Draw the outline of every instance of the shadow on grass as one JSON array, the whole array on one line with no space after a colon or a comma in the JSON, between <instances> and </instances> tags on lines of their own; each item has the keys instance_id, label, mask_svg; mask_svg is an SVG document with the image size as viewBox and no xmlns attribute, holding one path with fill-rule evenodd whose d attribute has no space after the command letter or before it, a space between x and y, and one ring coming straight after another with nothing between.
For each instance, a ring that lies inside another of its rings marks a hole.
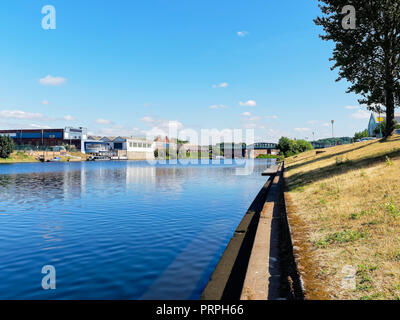
<instances>
[{"instance_id":1,"label":"shadow on grass","mask_svg":"<svg viewBox=\"0 0 400 320\"><path fill-rule=\"evenodd\" d=\"M346 172L363 168L371 166L377 163L385 161L387 157L391 158L400 156L400 149L396 149L388 152L383 152L370 157L363 158L352 160L348 160L340 163L336 163L325 167L319 168L302 173L296 173L287 178L287 187L289 191L291 191L296 188L302 187L310 183L324 179L333 176L346 173ZM341 153L329 155L332 157Z\"/></svg>"},{"instance_id":2,"label":"shadow on grass","mask_svg":"<svg viewBox=\"0 0 400 320\"><path fill-rule=\"evenodd\" d=\"M315 158L312 160L297 164L293 165L292 164L298 162L293 162L289 164L290 166L288 169L292 170L306 165L314 163L320 161L339 156L358 150L359 150L377 143L384 142L386 141L378 140L371 143L367 144L354 148L335 153L333 153L319 157ZM298 161L301 161L305 159L302 159ZM306 158L307 159L311 157ZM315 157L317 156L312 156Z\"/></svg>"}]
</instances>

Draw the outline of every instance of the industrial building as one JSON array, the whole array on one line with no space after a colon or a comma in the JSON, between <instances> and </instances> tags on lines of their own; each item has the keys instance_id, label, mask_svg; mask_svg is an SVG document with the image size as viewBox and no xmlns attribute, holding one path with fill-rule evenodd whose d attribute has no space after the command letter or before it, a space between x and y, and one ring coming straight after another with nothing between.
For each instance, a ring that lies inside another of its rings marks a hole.
<instances>
[{"instance_id":1,"label":"industrial building","mask_svg":"<svg viewBox=\"0 0 400 320\"><path fill-rule=\"evenodd\" d=\"M144 137L125 137L121 136L115 137L103 137L89 136L87 141L84 142L85 153L106 154L122 158L126 158L129 160L154 160L154 156L155 144L152 140L149 140Z\"/></svg>"},{"instance_id":2,"label":"industrial building","mask_svg":"<svg viewBox=\"0 0 400 320\"><path fill-rule=\"evenodd\" d=\"M51 147L55 146L68 145L75 146L78 151L82 151L84 147L83 141L87 139L87 129L81 127L77 128L67 127L64 129L18 129L0 130L0 135L6 135L10 136L13 140L15 145L20 146L45 147Z\"/></svg>"}]
</instances>

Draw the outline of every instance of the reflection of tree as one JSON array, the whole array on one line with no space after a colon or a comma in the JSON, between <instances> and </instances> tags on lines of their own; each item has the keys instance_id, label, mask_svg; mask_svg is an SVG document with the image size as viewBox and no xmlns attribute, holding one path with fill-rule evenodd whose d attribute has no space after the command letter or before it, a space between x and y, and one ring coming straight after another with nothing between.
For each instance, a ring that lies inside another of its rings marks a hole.
<instances>
[{"instance_id":1,"label":"reflection of tree","mask_svg":"<svg viewBox=\"0 0 400 320\"><path fill-rule=\"evenodd\" d=\"M4 175L0 175L0 187L5 187L11 184L12 182L12 180L10 176Z\"/></svg>"}]
</instances>

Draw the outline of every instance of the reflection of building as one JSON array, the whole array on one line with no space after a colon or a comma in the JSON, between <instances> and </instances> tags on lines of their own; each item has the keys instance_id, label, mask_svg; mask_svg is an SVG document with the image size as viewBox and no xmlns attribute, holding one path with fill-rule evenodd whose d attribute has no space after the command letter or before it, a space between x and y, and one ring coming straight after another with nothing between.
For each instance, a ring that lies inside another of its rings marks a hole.
<instances>
[{"instance_id":1,"label":"reflection of building","mask_svg":"<svg viewBox=\"0 0 400 320\"><path fill-rule=\"evenodd\" d=\"M149 186L153 186L156 182L156 168L153 166L136 166L130 165L129 162L126 168L126 184L129 185L136 185L140 187L138 188L143 188Z\"/></svg>"},{"instance_id":2,"label":"reflection of building","mask_svg":"<svg viewBox=\"0 0 400 320\"><path fill-rule=\"evenodd\" d=\"M250 158L253 159L258 157L261 155L278 155L280 151L281 150L277 149L277 143L272 143L260 142L247 146L246 153L246 158Z\"/></svg>"},{"instance_id":3,"label":"reflection of building","mask_svg":"<svg viewBox=\"0 0 400 320\"><path fill-rule=\"evenodd\" d=\"M63 145L63 144L75 146L78 150L82 150L84 146L83 141L87 139L87 129L81 127L77 128L67 127L64 129L22 129L4 130L0 130L0 135L9 135L13 140L15 144L20 146L45 147L49 147Z\"/></svg>"}]
</instances>

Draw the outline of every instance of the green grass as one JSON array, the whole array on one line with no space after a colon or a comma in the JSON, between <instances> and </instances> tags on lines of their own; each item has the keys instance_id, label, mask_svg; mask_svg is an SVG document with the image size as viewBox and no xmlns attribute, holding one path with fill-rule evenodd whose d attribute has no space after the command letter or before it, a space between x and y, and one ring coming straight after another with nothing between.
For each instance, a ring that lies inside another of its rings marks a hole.
<instances>
[{"instance_id":1,"label":"green grass","mask_svg":"<svg viewBox=\"0 0 400 320\"><path fill-rule=\"evenodd\" d=\"M10 157L6 158L7 159L0 158L0 163L11 163L30 162L39 162L35 158L23 152L18 151L11 154Z\"/></svg>"}]
</instances>

